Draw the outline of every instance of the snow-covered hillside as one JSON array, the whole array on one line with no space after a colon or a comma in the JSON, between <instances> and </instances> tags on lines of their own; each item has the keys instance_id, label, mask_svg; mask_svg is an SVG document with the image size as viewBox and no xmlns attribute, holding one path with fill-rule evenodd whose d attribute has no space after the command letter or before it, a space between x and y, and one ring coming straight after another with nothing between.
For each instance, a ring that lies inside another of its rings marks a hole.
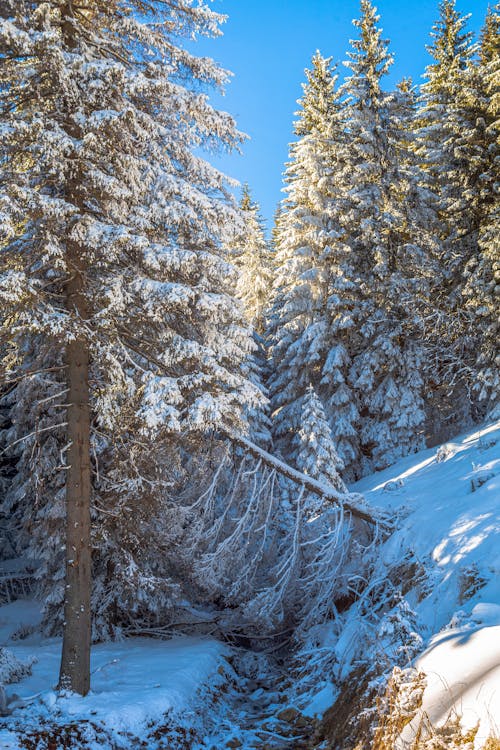
<instances>
[{"instance_id":1,"label":"snow-covered hillside","mask_svg":"<svg viewBox=\"0 0 500 750\"><path fill-rule=\"evenodd\" d=\"M465 729L480 724L474 747L482 747L487 737L500 735L500 423L491 424L437 448L424 451L358 483L354 489L364 493L368 502L391 512L397 529L379 550L365 594L350 608L335 646L339 682L348 676L357 660L369 662L378 659L392 665L405 666L410 663L426 674L427 685L421 710L403 735L409 741L424 712L435 726L458 714ZM373 612L367 612L367 601L373 602Z\"/></svg>"},{"instance_id":2,"label":"snow-covered hillside","mask_svg":"<svg viewBox=\"0 0 500 750\"><path fill-rule=\"evenodd\" d=\"M140 738L155 747L167 737L173 748L241 747L289 747L291 740L283 735L289 715L300 732L309 732L304 716L320 718L339 695L339 690L359 663L383 665L377 676L381 691L393 665L413 665L426 674L427 685L422 708L433 724L443 723L454 709L465 728L480 724L474 747L482 748L487 737L500 731L500 423L488 426L438 448L426 450L356 484L355 490L364 494L368 503L390 513L396 530L375 550L364 592L331 627L325 626L323 644L331 679L312 668L313 679L292 679L297 665L296 655L281 664L281 678L265 673L272 661L223 645L212 638L181 637L166 641L128 639L121 643L97 645L93 650L92 692L86 698L58 697L54 692L59 664L60 642L30 632L40 617L34 603L20 601L0 608L0 644L24 664L35 658L31 675L7 687L7 694L17 693L20 699L11 704L12 714L0 720L0 748L18 750L18 738L40 727L80 726L74 747L130 747ZM306 671L319 655L311 651L302 655L297 673ZM403 739L409 739L419 717L406 729ZM28 637L11 638L21 625ZM240 663L236 673L230 665L234 658ZM246 676L240 666L247 659Z\"/></svg>"}]
</instances>

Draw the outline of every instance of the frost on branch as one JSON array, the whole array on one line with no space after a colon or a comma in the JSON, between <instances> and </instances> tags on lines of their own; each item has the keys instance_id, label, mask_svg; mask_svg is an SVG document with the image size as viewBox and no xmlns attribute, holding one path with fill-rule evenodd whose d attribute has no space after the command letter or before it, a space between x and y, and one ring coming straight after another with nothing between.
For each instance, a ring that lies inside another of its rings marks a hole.
<instances>
[{"instance_id":1,"label":"frost on branch","mask_svg":"<svg viewBox=\"0 0 500 750\"><path fill-rule=\"evenodd\" d=\"M270 635L286 628L295 629L298 637L312 626L336 617L335 601L348 592L362 546L371 546L374 538L358 520L353 520L348 508L354 497L337 492L337 502L321 501L321 492L312 493L298 481L293 481L274 466L238 449L233 456L228 452L223 455L211 482L195 503L186 508L189 532L184 542L195 559L194 579L200 588L223 608L219 620L222 628L250 634L262 630Z\"/></svg>"}]
</instances>

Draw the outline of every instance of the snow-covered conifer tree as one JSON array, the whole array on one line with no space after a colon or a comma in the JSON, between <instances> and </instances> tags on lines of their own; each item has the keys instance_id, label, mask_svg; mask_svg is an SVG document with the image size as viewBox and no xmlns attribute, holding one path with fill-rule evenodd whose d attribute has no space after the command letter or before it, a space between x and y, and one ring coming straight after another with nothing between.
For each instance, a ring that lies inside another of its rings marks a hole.
<instances>
[{"instance_id":1,"label":"snow-covered conifer tree","mask_svg":"<svg viewBox=\"0 0 500 750\"><path fill-rule=\"evenodd\" d=\"M417 150L422 166L422 185L428 191L434 212L434 223L436 274L431 294L432 304L426 336L429 350L424 376L429 397L427 406L432 432L440 439L446 439L450 431L456 430L471 418L471 396L467 377L468 363L473 354L474 340L470 327L470 317L464 308L462 299L463 269L474 254L478 242L471 201L476 188L468 189L469 157L475 163L475 155L463 143L464 134L476 128L476 122L470 120L469 113L459 102L461 89L466 86L467 74L475 48L472 43L472 34L466 30L468 16L464 16L455 8L455 0L443 0L440 5L440 15L432 30L432 44L427 48L433 60L426 70L424 83L421 88Z\"/></svg>"},{"instance_id":2,"label":"snow-covered conifer tree","mask_svg":"<svg viewBox=\"0 0 500 750\"><path fill-rule=\"evenodd\" d=\"M344 85L350 166L350 199L346 219L350 229L349 242L361 298L359 303L355 335L350 343L352 363L349 374L349 385L357 393L362 424L361 441L365 465L363 471L388 465L403 455L421 449L424 417L422 395L422 381L419 375L422 354L415 340L417 324L414 308L415 297L425 293L425 248L417 230L418 191L408 141L412 126L412 98L407 86L400 87L396 94L386 94L381 87L392 62L387 41L383 40L376 10L368 0L361 0L361 18L354 22L359 31L359 38L353 41L347 64L351 72Z\"/></svg>"},{"instance_id":3,"label":"snow-covered conifer tree","mask_svg":"<svg viewBox=\"0 0 500 750\"><path fill-rule=\"evenodd\" d=\"M327 421L322 404L311 385L307 391L303 404L301 426L299 433L300 446L297 455L297 465L302 472L320 481L328 483L343 493L347 491L345 485L339 475L339 471L344 467L336 451L331 431Z\"/></svg>"},{"instance_id":4,"label":"snow-covered conifer tree","mask_svg":"<svg viewBox=\"0 0 500 750\"><path fill-rule=\"evenodd\" d=\"M243 407L258 396L241 371L252 345L227 281L232 273L220 249L235 218L221 173L194 153L201 145L231 147L240 139L231 116L215 111L199 87L224 85L228 76L209 59L195 57L182 45L182 38L219 34L220 17L203 3L145 0L89 0L84 5L65 0L24 0L0 20L1 80L0 90L1 136L4 149L0 172L2 229L0 291L2 370L15 387L8 396L18 418L2 436L3 445L16 457L18 472L5 501L11 507L22 499L22 521L31 534L30 553L37 557L44 541L42 564L49 604L60 604L65 591L65 635L60 683L85 694L89 683L91 513L94 537L94 611L113 612L116 621L170 606L175 587L169 579L167 540L175 538L176 512L168 512L169 490L183 474L179 435L240 423ZM66 515L66 586L63 581L61 516Z\"/></svg>"},{"instance_id":5,"label":"snow-covered conifer tree","mask_svg":"<svg viewBox=\"0 0 500 750\"><path fill-rule=\"evenodd\" d=\"M464 272L461 292L466 308L474 315L469 324L474 342L470 381L479 401L480 413L493 407L500 394L500 363L498 345L500 333L498 311L500 275L500 210L498 198L497 163L499 159L500 139L500 108L498 102L498 93L500 85L500 6L489 8L482 34L478 60L469 61L464 77L464 82L457 93L457 104L466 115L467 127L462 129L456 146L463 157L464 167L459 177L465 206L473 232L472 238L476 246Z\"/></svg>"},{"instance_id":6,"label":"snow-covered conifer tree","mask_svg":"<svg viewBox=\"0 0 500 750\"><path fill-rule=\"evenodd\" d=\"M247 319L255 331L260 335L264 334L265 326L265 311L268 303L272 282L272 273L270 248L265 236L264 224L260 215L259 206L252 199L249 187L245 184L240 205L243 221L243 232L237 236L230 250L230 257L238 272L238 278L236 288L236 295L242 301Z\"/></svg>"},{"instance_id":7,"label":"snow-covered conifer tree","mask_svg":"<svg viewBox=\"0 0 500 750\"><path fill-rule=\"evenodd\" d=\"M462 192L458 184L464 165L462 152L457 148L462 129L467 123L457 105L457 96L464 82L464 75L474 50L471 33L465 30L469 16L462 16L456 9L454 0L443 0L440 5L440 17L434 26L431 34L432 42L428 49L433 61L426 69L425 81L421 88L422 94L419 116L420 124L420 148L428 186L435 196L436 223L435 228L441 240L439 251L441 262L446 275L447 288L451 286L465 258L458 238L466 233L467 215L463 213Z\"/></svg>"},{"instance_id":8,"label":"snow-covered conifer tree","mask_svg":"<svg viewBox=\"0 0 500 750\"><path fill-rule=\"evenodd\" d=\"M328 61L316 55L305 89L296 129L300 139L293 145L286 175L288 195L283 204L278 237L277 267L270 329L272 373L270 383L276 435L294 458L292 436L296 434L302 399L310 382L322 400L340 458L344 464L344 477L352 480L372 467L380 468L421 447L424 417L420 371L423 352L417 342L420 334L420 311L428 294L430 221L414 153L413 136L415 109L413 86L406 81L391 95L383 91L381 82L392 62L386 43L382 38L375 7L363 0L360 19L354 22L360 33L349 55L350 76L338 93Z\"/></svg>"},{"instance_id":9,"label":"snow-covered conifer tree","mask_svg":"<svg viewBox=\"0 0 500 750\"><path fill-rule=\"evenodd\" d=\"M336 85L337 75L332 69L330 60L317 53L313 58L311 70L306 71L307 80L295 129L298 140L291 147L289 164L285 173L287 196L282 205L277 228L276 270L269 332L271 349L271 367L270 388L276 436L283 441L285 450L293 452L294 438L300 426L302 402L310 382L316 388L325 390L325 404L346 379L340 372L333 378L327 360L332 347L338 348L337 334L344 336L353 324L352 309L355 305L356 288L350 277L349 249L345 243L341 217L343 213L343 182L345 175L344 149L345 143L342 120L342 110ZM342 397L343 418L332 422L343 427L338 437L348 460L356 455L354 422L358 415L349 392ZM335 366L345 372L350 360L346 354Z\"/></svg>"},{"instance_id":10,"label":"snow-covered conifer tree","mask_svg":"<svg viewBox=\"0 0 500 750\"><path fill-rule=\"evenodd\" d=\"M235 295L241 301L246 319L252 331L254 342L254 350L248 360L248 377L262 392L266 393L264 385L266 379L267 363L265 334L266 322L266 312L272 284L272 272L270 248L265 236L264 223L260 215L259 206L252 199L249 186L245 184L240 205L242 224L242 231L236 236L228 249L229 259L236 267L237 275ZM247 415L252 440L262 446L269 446L271 439L269 408L268 402L249 409Z\"/></svg>"}]
</instances>

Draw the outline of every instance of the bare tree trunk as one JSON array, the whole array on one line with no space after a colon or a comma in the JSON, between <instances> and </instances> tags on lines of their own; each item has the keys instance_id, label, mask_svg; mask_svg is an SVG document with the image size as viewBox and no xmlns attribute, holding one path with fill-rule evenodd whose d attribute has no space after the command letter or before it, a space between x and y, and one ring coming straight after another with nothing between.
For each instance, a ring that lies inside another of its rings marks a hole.
<instances>
[{"instance_id":1,"label":"bare tree trunk","mask_svg":"<svg viewBox=\"0 0 500 750\"><path fill-rule=\"evenodd\" d=\"M66 488L66 570L63 643L59 682L59 689L67 689L86 696L90 688L91 596L91 541L90 496L91 486L90 463L90 417L88 376L89 366L89 352L87 340L83 337L67 344L66 357L68 397L67 418L67 433L70 444L68 452L68 468ZM80 274L76 273L67 286L67 299L68 309L74 312L84 325L86 307L82 292L83 282Z\"/></svg>"}]
</instances>

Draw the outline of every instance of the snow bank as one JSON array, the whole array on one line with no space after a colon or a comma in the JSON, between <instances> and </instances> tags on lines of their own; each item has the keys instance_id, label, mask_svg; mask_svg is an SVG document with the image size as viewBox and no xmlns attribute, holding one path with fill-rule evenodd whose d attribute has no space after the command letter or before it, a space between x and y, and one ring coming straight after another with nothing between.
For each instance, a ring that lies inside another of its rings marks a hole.
<instances>
[{"instance_id":1,"label":"snow bank","mask_svg":"<svg viewBox=\"0 0 500 750\"><path fill-rule=\"evenodd\" d=\"M414 627L426 647L414 664L428 676L423 708L433 723L440 724L454 711L461 717L464 729L480 724L475 747L480 748L490 733L500 735L500 422L439 447L405 459L389 469L362 480L354 489L364 493L368 502L403 518L395 532L381 549L382 563L388 568L409 553L421 564L427 576L424 595L411 588L405 597L414 614ZM346 621L346 632L355 623ZM410 726L403 737L409 738Z\"/></svg>"},{"instance_id":2,"label":"snow bank","mask_svg":"<svg viewBox=\"0 0 500 750\"><path fill-rule=\"evenodd\" d=\"M35 655L37 661L32 668L32 675L9 687L8 692L15 691L21 700L29 703L28 707L16 709L11 716L0 720L0 747L4 750L17 750L16 729L28 730L43 721L59 723L89 721L113 735L144 736L146 729L165 720L174 727L197 728L202 693L215 690L225 680L219 672L222 664L228 667L224 657L229 655L229 649L214 639L203 637L179 637L164 641L141 638L128 639L122 642L95 645L92 651L92 668L91 691L85 698L74 695L59 698L54 691L58 676L61 644L59 639L43 639L33 635L21 641L12 641L10 637L16 625L36 621L38 613L32 603L20 601L0 609L0 646L8 645L8 650L23 662Z\"/></svg>"},{"instance_id":3,"label":"snow bank","mask_svg":"<svg viewBox=\"0 0 500 750\"><path fill-rule=\"evenodd\" d=\"M427 686L424 696L423 708L434 725L441 725L455 712L460 715L463 728L471 728L479 724L479 730L476 740L476 747L481 747L491 733L500 736L500 617L496 626L478 626L470 628L465 627L446 631L434 637L427 650L417 662L417 667L427 675Z\"/></svg>"}]
</instances>

